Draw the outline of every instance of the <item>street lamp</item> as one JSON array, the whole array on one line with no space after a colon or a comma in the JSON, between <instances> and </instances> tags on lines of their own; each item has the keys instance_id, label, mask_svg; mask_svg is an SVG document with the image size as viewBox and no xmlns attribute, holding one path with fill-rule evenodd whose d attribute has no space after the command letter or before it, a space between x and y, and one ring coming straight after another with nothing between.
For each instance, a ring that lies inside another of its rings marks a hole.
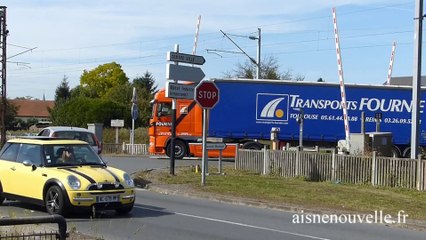
<instances>
[{"instance_id":1,"label":"street lamp","mask_svg":"<svg viewBox=\"0 0 426 240\"><path fill-rule=\"evenodd\" d=\"M249 58L251 62L257 66L256 75L256 79L259 79L260 77L260 66L261 46L261 30L262 29L258 28L258 36L249 36L247 37L251 40L256 40L258 41L257 52L257 61L255 60L251 57L234 41L224 32L221 30L220 30L224 36L228 38L241 52ZM207 49L208 53L209 51L224 52L232 53L236 53L238 52L233 52L218 50ZM234 36L242 37L246 37L248 36L235 35Z\"/></svg>"},{"instance_id":2,"label":"street lamp","mask_svg":"<svg viewBox=\"0 0 426 240\"><path fill-rule=\"evenodd\" d=\"M261 62L260 58L261 54L261 30L262 29L258 28L258 36L249 36L249 39L253 40L257 40L258 41L257 46L257 59L256 63L255 63L257 67L256 70L256 79L259 79L260 77L260 68Z\"/></svg>"}]
</instances>

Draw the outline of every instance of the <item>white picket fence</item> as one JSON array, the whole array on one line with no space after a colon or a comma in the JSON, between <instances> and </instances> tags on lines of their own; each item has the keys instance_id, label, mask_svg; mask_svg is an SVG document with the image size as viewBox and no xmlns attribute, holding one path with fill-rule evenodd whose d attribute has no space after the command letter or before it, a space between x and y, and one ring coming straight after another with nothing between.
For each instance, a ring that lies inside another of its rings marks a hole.
<instances>
[{"instance_id":1,"label":"white picket fence","mask_svg":"<svg viewBox=\"0 0 426 240\"><path fill-rule=\"evenodd\" d=\"M130 144L124 143L120 144L110 143L103 143L102 146L102 153L105 154L127 154L140 155L144 155L148 154L148 145L146 144Z\"/></svg>"},{"instance_id":2,"label":"white picket fence","mask_svg":"<svg viewBox=\"0 0 426 240\"><path fill-rule=\"evenodd\" d=\"M422 191L426 189L425 182L426 160L418 159L393 158L377 156L374 152L372 156L364 156L342 155L331 153L307 152L301 151L259 150L251 150L239 149L235 161L235 168L241 170L247 170L263 174L272 174L287 177L293 177L300 176L312 181L326 181L357 184L369 184L381 186L396 187L416 189Z\"/></svg>"}]
</instances>

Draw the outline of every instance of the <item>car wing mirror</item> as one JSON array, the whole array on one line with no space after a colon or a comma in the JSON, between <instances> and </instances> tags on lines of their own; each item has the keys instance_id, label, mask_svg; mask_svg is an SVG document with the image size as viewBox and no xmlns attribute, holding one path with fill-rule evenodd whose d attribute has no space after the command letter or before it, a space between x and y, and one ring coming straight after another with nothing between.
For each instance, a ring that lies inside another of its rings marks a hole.
<instances>
[{"instance_id":1,"label":"car wing mirror","mask_svg":"<svg viewBox=\"0 0 426 240\"><path fill-rule=\"evenodd\" d=\"M31 166L33 171L37 168L36 165L33 164L31 160L24 160L23 163L24 166Z\"/></svg>"}]
</instances>

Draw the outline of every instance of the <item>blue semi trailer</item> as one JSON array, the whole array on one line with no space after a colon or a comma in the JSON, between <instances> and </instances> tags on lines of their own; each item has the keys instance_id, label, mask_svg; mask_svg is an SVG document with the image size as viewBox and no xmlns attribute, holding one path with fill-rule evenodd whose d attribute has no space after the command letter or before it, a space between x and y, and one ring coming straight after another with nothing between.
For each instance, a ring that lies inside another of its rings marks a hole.
<instances>
[{"instance_id":1,"label":"blue semi trailer","mask_svg":"<svg viewBox=\"0 0 426 240\"><path fill-rule=\"evenodd\" d=\"M289 143L293 146L298 146L300 128L298 119L302 110L304 115L303 130L303 146L336 147L339 140L345 139L345 128L341 106L341 97L339 84L335 83L315 82L304 82L273 80L237 80L213 79L220 90L220 99L218 104L210 111L208 136L222 138L228 142L234 142L245 143L244 148L260 148L261 144L255 140L270 140L271 128L279 129L278 138L281 143ZM392 132L392 149L394 156L410 157L412 94L411 87L407 86L364 85L346 84L346 95L350 133L361 133L362 111L365 115L365 131L376 131L376 117L381 115L380 130L384 132ZM425 100L424 90L422 90L419 108L421 123L425 122L423 111ZM424 126L420 124L420 146L426 146L426 135Z\"/></svg>"}]
</instances>

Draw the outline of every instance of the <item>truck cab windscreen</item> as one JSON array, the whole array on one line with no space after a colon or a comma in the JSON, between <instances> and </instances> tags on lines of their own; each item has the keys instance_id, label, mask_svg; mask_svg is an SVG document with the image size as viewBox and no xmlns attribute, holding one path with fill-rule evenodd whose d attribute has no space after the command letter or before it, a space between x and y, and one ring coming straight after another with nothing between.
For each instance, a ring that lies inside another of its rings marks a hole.
<instances>
[{"instance_id":1,"label":"truck cab windscreen","mask_svg":"<svg viewBox=\"0 0 426 240\"><path fill-rule=\"evenodd\" d=\"M172 107L171 103L159 103L157 106L157 116L160 117L167 116L171 116L172 111Z\"/></svg>"}]
</instances>

